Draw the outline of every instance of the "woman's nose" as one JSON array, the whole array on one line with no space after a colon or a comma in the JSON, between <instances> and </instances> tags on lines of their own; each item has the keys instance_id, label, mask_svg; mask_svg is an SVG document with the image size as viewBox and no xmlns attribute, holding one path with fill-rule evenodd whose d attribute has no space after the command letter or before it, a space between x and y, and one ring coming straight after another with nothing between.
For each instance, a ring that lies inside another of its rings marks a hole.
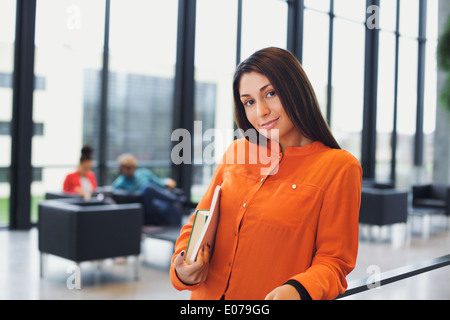
<instances>
[{"instance_id":1,"label":"woman's nose","mask_svg":"<svg viewBox=\"0 0 450 320\"><path fill-rule=\"evenodd\" d=\"M263 101L258 102L257 107L257 113L258 117L263 118L270 114L270 109L266 101L262 100Z\"/></svg>"}]
</instances>

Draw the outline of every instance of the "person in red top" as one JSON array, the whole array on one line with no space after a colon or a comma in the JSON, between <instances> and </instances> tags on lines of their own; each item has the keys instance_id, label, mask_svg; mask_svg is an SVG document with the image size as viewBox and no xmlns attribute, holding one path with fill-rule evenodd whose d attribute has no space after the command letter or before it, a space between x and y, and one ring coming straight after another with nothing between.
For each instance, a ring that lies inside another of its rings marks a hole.
<instances>
[{"instance_id":1,"label":"person in red top","mask_svg":"<svg viewBox=\"0 0 450 320\"><path fill-rule=\"evenodd\" d=\"M259 300L334 299L345 291L347 286L346 277L355 267L358 248L358 219L361 195L362 169L356 158L338 145L322 115L313 89L300 63L289 51L277 48L267 48L256 52L237 67L233 86L237 127L245 132L244 138L235 140L225 153L214 174L212 180L197 209L209 209L216 184L221 186L220 214L213 251L207 246L201 250L195 263L187 264L184 258L195 215L182 229L176 243L170 271L171 282L177 290L191 290L191 299Z\"/></svg>"},{"instance_id":2,"label":"person in red top","mask_svg":"<svg viewBox=\"0 0 450 320\"><path fill-rule=\"evenodd\" d=\"M92 165L92 153L93 151L91 147L86 145L82 147L81 154L79 164L76 171L67 175L64 182L63 187L63 192L73 194L77 194L81 196L86 199L90 198L92 193L97 189L97 180L95 174L91 171Z\"/></svg>"}]
</instances>

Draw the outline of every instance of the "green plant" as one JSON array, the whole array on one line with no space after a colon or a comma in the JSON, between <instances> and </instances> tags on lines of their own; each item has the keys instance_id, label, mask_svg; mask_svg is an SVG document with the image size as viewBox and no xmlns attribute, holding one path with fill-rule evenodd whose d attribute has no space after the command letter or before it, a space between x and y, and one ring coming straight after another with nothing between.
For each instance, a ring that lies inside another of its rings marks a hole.
<instances>
[{"instance_id":1,"label":"green plant","mask_svg":"<svg viewBox=\"0 0 450 320\"><path fill-rule=\"evenodd\" d=\"M440 101L443 107L450 111L450 16L449 16L443 33L440 37L438 42L437 55L437 61L439 69L447 72L447 77L446 82L441 92Z\"/></svg>"}]
</instances>

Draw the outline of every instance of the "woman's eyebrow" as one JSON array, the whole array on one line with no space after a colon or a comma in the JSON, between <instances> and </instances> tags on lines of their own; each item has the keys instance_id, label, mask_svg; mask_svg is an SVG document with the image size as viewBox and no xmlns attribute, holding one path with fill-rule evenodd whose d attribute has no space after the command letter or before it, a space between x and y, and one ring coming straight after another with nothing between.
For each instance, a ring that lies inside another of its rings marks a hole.
<instances>
[{"instance_id":1,"label":"woman's eyebrow","mask_svg":"<svg viewBox=\"0 0 450 320\"><path fill-rule=\"evenodd\" d=\"M268 84L264 86L259 89L260 92L264 91L267 87L271 86L270 82L269 84ZM240 97L247 97L251 95L248 94L244 94L240 95Z\"/></svg>"}]
</instances>

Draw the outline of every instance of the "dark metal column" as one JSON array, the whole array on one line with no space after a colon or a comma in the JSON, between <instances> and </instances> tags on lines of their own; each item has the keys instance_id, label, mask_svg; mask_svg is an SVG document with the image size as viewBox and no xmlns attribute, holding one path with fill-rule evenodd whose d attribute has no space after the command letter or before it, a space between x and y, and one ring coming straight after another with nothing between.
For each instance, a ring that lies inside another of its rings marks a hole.
<instances>
[{"instance_id":1,"label":"dark metal column","mask_svg":"<svg viewBox=\"0 0 450 320\"><path fill-rule=\"evenodd\" d=\"M289 0L288 3L288 20L287 43L287 49L293 53L301 63L302 62L303 48L303 39L304 17L304 0Z\"/></svg>"},{"instance_id":2,"label":"dark metal column","mask_svg":"<svg viewBox=\"0 0 450 320\"><path fill-rule=\"evenodd\" d=\"M424 137L423 129L424 115L424 90L425 82L426 36L427 10L427 5L426 0L420 0L419 5L419 23L418 46L418 71L417 94L416 128L414 152L414 166L423 166Z\"/></svg>"},{"instance_id":3,"label":"dark metal column","mask_svg":"<svg viewBox=\"0 0 450 320\"><path fill-rule=\"evenodd\" d=\"M194 80L195 38L196 8L196 0L179 0L178 19L177 50L174 103L173 124L173 130L178 129L185 129L190 133L191 139L191 162L178 165L172 163L172 176L175 180L179 188L183 189L186 195L190 198L191 192L193 165L192 166L193 144L194 103L194 93L195 85ZM174 145L179 144L175 140Z\"/></svg>"},{"instance_id":4,"label":"dark metal column","mask_svg":"<svg viewBox=\"0 0 450 320\"><path fill-rule=\"evenodd\" d=\"M241 52L242 32L242 15L243 5L242 0L238 0L237 15L237 25L236 44L236 65L239 65L241 61Z\"/></svg>"},{"instance_id":5,"label":"dark metal column","mask_svg":"<svg viewBox=\"0 0 450 320\"><path fill-rule=\"evenodd\" d=\"M391 183L394 187L396 184L396 169L397 159L396 155L397 149L397 140L398 136L397 132L398 108L398 94L399 86L398 82L399 76L399 52L400 30L400 0L397 0L396 26L395 38L396 36L395 45L395 62L394 81L395 85L394 90L394 100L393 123L393 127L391 141L391 170L390 177Z\"/></svg>"},{"instance_id":6,"label":"dark metal column","mask_svg":"<svg viewBox=\"0 0 450 320\"><path fill-rule=\"evenodd\" d=\"M332 75L333 67L333 54L334 32L334 0L330 0L329 21L329 42L328 65L328 70L327 93L327 97L326 116L327 122L331 127L332 103L332 81L333 73Z\"/></svg>"},{"instance_id":7,"label":"dark metal column","mask_svg":"<svg viewBox=\"0 0 450 320\"><path fill-rule=\"evenodd\" d=\"M238 0L237 11L237 23L236 44L236 66L240 65L241 59L241 54L242 34L242 26L243 6L243 0ZM238 129L236 122L237 121L233 121L233 127L235 131ZM234 114L233 118L235 119L236 117L234 113L234 107L233 109L233 114ZM235 134L234 139L238 138Z\"/></svg>"},{"instance_id":8,"label":"dark metal column","mask_svg":"<svg viewBox=\"0 0 450 320\"><path fill-rule=\"evenodd\" d=\"M107 149L108 137L107 133L108 115L108 90L109 68L109 40L110 18L110 8L111 4L110 0L106 0L105 7L104 41L103 60L102 73L100 109L99 126L99 130L100 134L99 139L99 178L98 176L99 185L106 185L107 173Z\"/></svg>"},{"instance_id":9,"label":"dark metal column","mask_svg":"<svg viewBox=\"0 0 450 320\"><path fill-rule=\"evenodd\" d=\"M364 178L375 179L376 149L377 112L378 67L379 45L379 32L378 28L370 29L366 27L365 63L364 97L363 125L362 136L362 154L361 159ZM367 0L367 7L374 5L379 6L381 1L377 0Z\"/></svg>"},{"instance_id":10,"label":"dark metal column","mask_svg":"<svg viewBox=\"0 0 450 320\"><path fill-rule=\"evenodd\" d=\"M30 214L31 210L31 191L32 173L31 154L33 130L33 102L34 80L34 46L35 30L36 8L36 0L17 0L16 13L16 23L13 89L13 107L11 127L11 139L12 143L11 152L10 183L11 190L10 195L10 229L29 229L31 226Z\"/></svg>"}]
</instances>

